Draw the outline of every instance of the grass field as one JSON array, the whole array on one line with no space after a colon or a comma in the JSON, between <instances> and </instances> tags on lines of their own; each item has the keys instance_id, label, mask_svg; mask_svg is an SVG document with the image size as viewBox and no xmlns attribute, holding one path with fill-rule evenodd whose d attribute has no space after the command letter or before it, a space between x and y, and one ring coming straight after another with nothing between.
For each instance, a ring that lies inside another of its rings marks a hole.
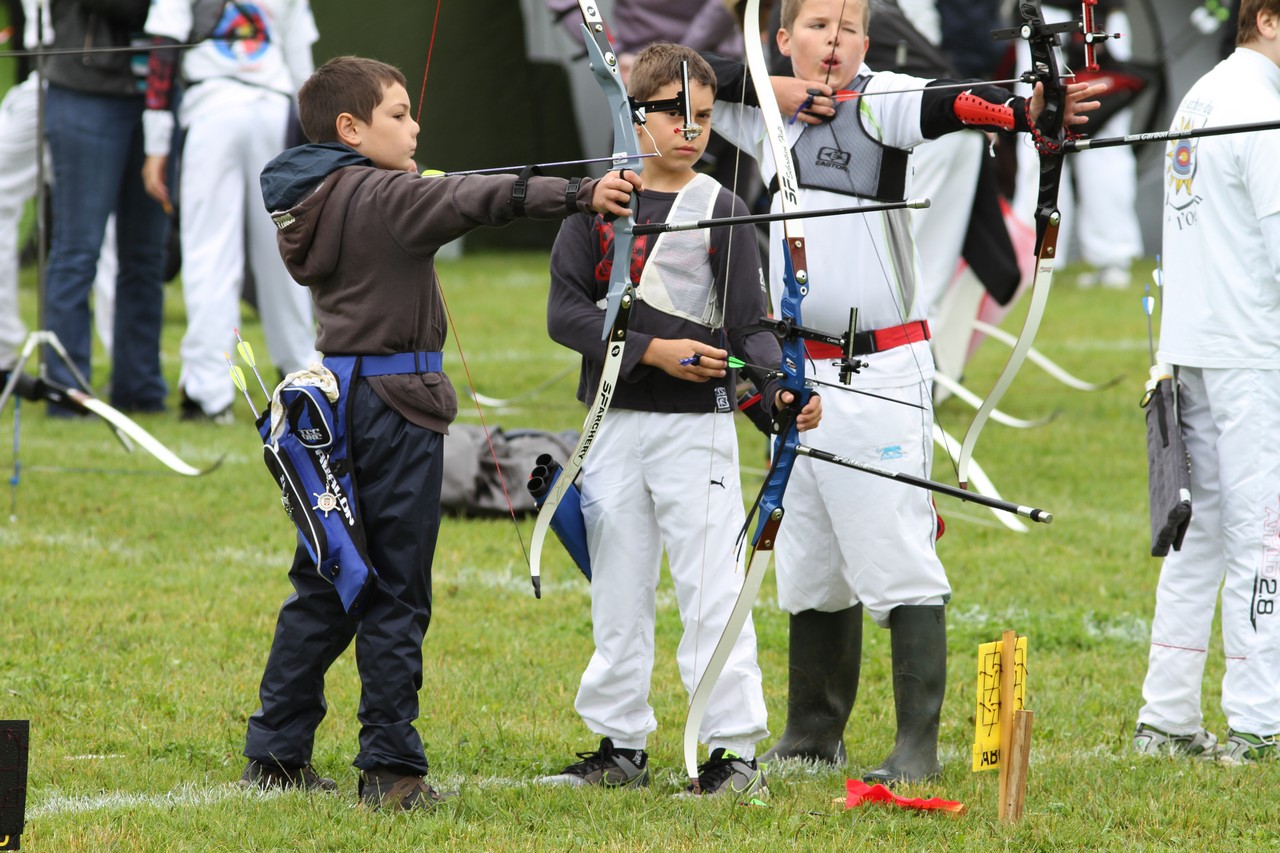
<instances>
[{"instance_id":1,"label":"grass field","mask_svg":"<svg viewBox=\"0 0 1280 853\"><path fill-rule=\"evenodd\" d=\"M1128 292L1076 289L1069 272L1060 276L1038 343L1047 354L1086 378L1126 377L1120 384L1095 394L1068 390L1028 364L1003 404L1025 418L1061 409L1058 420L1033 432L988 426L977 456L1008 499L1053 510L1056 522L1019 536L991 523L986 512L939 498L949 531L938 545L956 592L949 611L949 681L942 725L943 779L906 793L959 799L969 810L959 819L872 807L843 810L844 780L881 761L893 738L887 633L868 625L860 695L846 735L851 767L838 770L775 766L766 808L674 799L683 782L680 741L686 702L673 662L679 628L673 595L661 592L652 700L661 726L649 742L655 782L644 792L546 790L530 783L595 743L571 709L578 678L591 650L587 586L556 543L546 547L543 601L533 600L517 532L509 520L446 520L435 562L435 615L427 640L422 732L436 785L461 791L461 797L431 814L385 815L354 808L358 681L350 651L335 664L328 681L330 712L317 737L316 766L340 782L341 796L247 795L231 784L243 768L242 739L286 581L292 534L261 464L248 410L241 402L233 428L180 423L172 413L140 421L192 464L223 463L202 479L175 478L142 454L126 455L101 423L53 421L31 404L22 408L20 484L3 496L0 551L0 719L31 719L32 741L25 850L615 850L934 849L1252 849L1280 844L1279 769L1140 759L1128 750L1144 671L1157 562L1147 555L1144 437L1139 398L1147 360L1147 335L1136 286ZM544 335L545 256L469 256L440 270L477 391L495 397L516 396L575 362ZM969 772L977 647L1007 628L1030 637L1028 706L1036 711L1026 818L1014 827L996 820L996 774ZM755 613L772 728L780 733L785 714L787 619L777 608L769 575ZM579 427L583 409L572 400L576 377L567 377L510 410L486 413L490 425L560 429ZM165 367L175 387L182 320L180 291L169 287ZM1215 637L1205 691L1207 726L1224 736L1225 724L1217 705L1222 646ZM988 343L971 366L968 381L981 394L990 386L1004 356ZM950 433L961 434L973 412L951 401L938 414ZM451 340L445 364L464 398L467 380ZM744 460L759 468L761 439L743 426ZM11 473L10 408L3 413L0 464ZM265 353L256 322L246 320L247 335ZM35 317L30 280L23 291L29 318ZM747 472L744 491L754 495L760 476ZM944 459L937 478L955 480Z\"/></svg>"}]
</instances>

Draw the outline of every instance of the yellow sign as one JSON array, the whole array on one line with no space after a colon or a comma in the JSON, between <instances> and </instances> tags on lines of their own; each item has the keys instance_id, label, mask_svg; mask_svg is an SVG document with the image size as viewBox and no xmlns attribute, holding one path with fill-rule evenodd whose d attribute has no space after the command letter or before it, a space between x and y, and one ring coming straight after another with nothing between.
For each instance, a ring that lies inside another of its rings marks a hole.
<instances>
[{"instance_id":1,"label":"yellow sign","mask_svg":"<svg viewBox=\"0 0 1280 853\"><path fill-rule=\"evenodd\" d=\"M1002 652L1002 640L979 645L975 723L975 739L973 747L973 771L994 770L1000 767L1001 720ZM1007 714L1011 720L1013 711L1025 708L1027 637L1017 637L1013 652L1013 706Z\"/></svg>"}]
</instances>

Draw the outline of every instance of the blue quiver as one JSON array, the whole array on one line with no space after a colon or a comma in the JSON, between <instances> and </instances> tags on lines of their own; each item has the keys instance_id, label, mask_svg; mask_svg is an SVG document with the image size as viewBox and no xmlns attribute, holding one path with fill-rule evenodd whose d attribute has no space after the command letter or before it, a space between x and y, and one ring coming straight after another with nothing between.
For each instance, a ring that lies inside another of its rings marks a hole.
<instances>
[{"instance_id":1,"label":"blue quiver","mask_svg":"<svg viewBox=\"0 0 1280 853\"><path fill-rule=\"evenodd\" d=\"M340 364L338 372L323 368L292 374L276 389L269 412L256 423L264 444L264 461L281 491L281 503L298 531L299 541L313 560L321 577L333 584L348 614L359 615L366 597L376 583L377 574L370 561L359 513L346 430L346 405L351 383L351 363Z\"/></svg>"}]
</instances>

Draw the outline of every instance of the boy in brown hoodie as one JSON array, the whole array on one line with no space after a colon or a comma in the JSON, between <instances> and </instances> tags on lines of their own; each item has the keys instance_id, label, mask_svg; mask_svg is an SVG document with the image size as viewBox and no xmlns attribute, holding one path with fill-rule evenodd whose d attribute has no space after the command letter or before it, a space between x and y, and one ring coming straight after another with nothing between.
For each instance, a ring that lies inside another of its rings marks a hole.
<instances>
[{"instance_id":1,"label":"boy in brown hoodie","mask_svg":"<svg viewBox=\"0 0 1280 853\"><path fill-rule=\"evenodd\" d=\"M443 434L456 414L456 394L440 363L447 322L433 265L438 248L479 226L501 226L521 215L551 219L591 211L627 217L625 205L639 178L614 174L600 180L528 179L523 204L513 198L516 175L421 178L413 159L419 129L411 114L404 76L392 66L359 57L339 57L321 66L299 91L299 117L310 143L285 152L265 167L261 179L265 204L277 225L279 248L292 277L312 291L318 325L317 346L331 368L344 361L351 380L341 388L358 515L377 580L358 617L347 614L333 586L317 574L315 561L300 544L289 573L295 591L282 606L260 690L261 708L250 718L244 754L250 760L240 783L248 787L335 790L337 786L310 767L315 730L326 712L322 683L327 669L354 638L361 681L359 771L361 801L374 808L406 809L433 805L443 797L425 781L428 765L414 725L422 679L422 644L431 616L431 566L439 524Z\"/></svg>"}]
</instances>

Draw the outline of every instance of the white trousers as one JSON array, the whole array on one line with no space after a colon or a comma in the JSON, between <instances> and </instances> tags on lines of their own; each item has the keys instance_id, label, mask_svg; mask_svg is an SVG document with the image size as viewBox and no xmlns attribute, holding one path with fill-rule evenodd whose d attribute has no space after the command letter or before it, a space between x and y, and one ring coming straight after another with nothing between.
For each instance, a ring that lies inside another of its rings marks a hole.
<instances>
[{"instance_id":1,"label":"white trousers","mask_svg":"<svg viewBox=\"0 0 1280 853\"><path fill-rule=\"evenodd\" d=\"M592 619L595 650L582 678L574 706L588 727L623 748L643 748L657 724L649 696L654 657L655 597L665 545L683 630L676 658L685 691L693 692L720 637L744 579L743 563L735 554L735 541L744 520L736 435L732 414L673 414L616 410L608 412L583 470L582 501L592 565ZM710 698L698 737L713 749L723 747L752 758L756 743L768 734L753 622L749 618Z\"/></svg>"},{"instance_id":2,"label":"white trousers","mask_svg":"<svg viewBox=\"0 0 1280 853\"><path fill-rule=\"evenodd\" d=\"M880 627L887 626L890 610L901 605L942 605L950 599L951 588L935 549L937 521L930 492L893 480L802 457L797 459L783 500L785 512L776 549L780 608L792 614L808 610L831 612L846 609L859 602ZM929 477L932 459L932 418L928 382L896 388L875 388L875 393L923 406L917 409L853 393L834 391L824 394L822 424L801 436L803 444L918 477ZM838 370L831 362L818 361L810 371L815 378L836 383Z\"/></svg>"},{"instance_id":3,"label":"white trousers","mask_svg":"<svg viewBox=\"0 0 1280 853\"><path fill-rule=\"evenodd\" d=\"M260 170L282 150L289 104L284 96L263 90L239 99L209 104L189 118L181 168L181 228L183 293L189 322L181 344L182 372L180 383L188 396L210 414L230 406L236 394L223 354L234 347L246 255L255 280L258 306L271 363L286 373L302 370L317 360L313 311L309 290L291 279L277 250L275 226L264 207L259 182Z\"/></svg>"},{"instance_id":4,"label":"white trousers","mask_svg":"<svg viewBox=\"0 0 1280 853\"><path fill-rule=\"evenodd\" d=\"M27 330L21 319L18 298L19 247L18 242L19 225L26 203L35 196L38 174L38 78L33 74L8 90L0 106L0 370L12 366L27 336ZM95 328L109 356L111 350L116 268L116 249L113 216L109 219L94 285ZM53 173L48 169L46 179L51 179Z\"/></svg>"},{"instance_id":5,"label":"white trousers","mask_svg":"<svg viewBox=\"0 0 1280 853\"><path fill-rule=\"evenodd\" d=\"M1191 460L1193 515L1180 551L1171 552L1163 564L1158 585L1148 668L1138 720L1171 733L1190 734L1202 727L1201 690L1208 642L1220 587L1226 668L1222 686L1222 706L1230 729L1267 736L1280 732L1280 600L1280 451L1275 440L1280 431L1280 370L1179 368L1184 435Z\"/></svg>"}]
</instances>

